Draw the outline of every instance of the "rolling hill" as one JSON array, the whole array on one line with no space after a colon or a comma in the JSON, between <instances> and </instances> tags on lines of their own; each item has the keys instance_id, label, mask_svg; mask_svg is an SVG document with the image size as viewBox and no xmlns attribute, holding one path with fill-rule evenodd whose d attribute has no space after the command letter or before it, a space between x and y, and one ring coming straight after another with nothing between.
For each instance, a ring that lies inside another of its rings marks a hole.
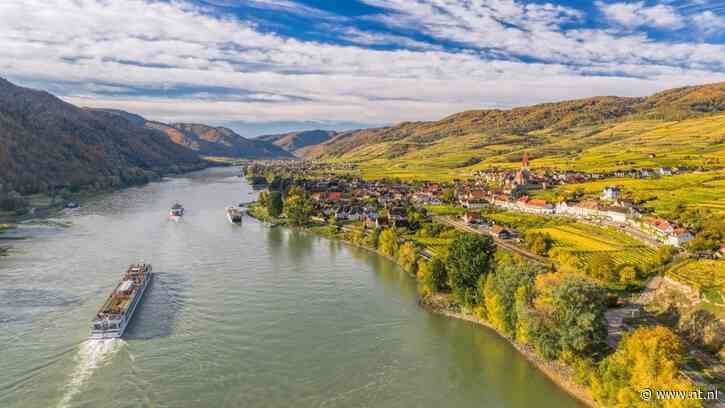
<instances>
[{"instance_id":1,"label":"rolling hill","mask_svg":"<svg viewBox=\"0 0 725 408\"><path fill-rule=\"evenodd\" d=\"M50 186L69 186L88 187L101 189L145 182L161 175L203 168L208 165L195 152L173 143L166 137L158 132L141 127L125 117L108 112L80 108L65 102L48 93L17 86L0 78L0 182L7 191L13 189L25 194L48 191Z\"/></svg>"},{"instance_id":2,"label":"rolling hill","mask_svg":"<svg viewBox=\"0 0 725 408\"><path fill-rule=\"evenodd\" d=\"M320 144L329 140L335 136L338 132L321 130L312 130L310 131L303 131L272 135L266 135L258 137L257 140L271 142L289 152L295 153L306 147Z\"/></svg>"},{"instance_id":3,"label":"rolling hill","mask_svg":"<svg viewBox=\"0 0 725 408\"><path fill-rule=\"evenodd\" d=\"M562 168L585 171L611 170L616 168L668 166L678 164L697 166L714 166L725 162L725 83L707 85L674 89L643 98L599 97L504 110L476 110L455 114L436 122L402 123L392 127L343 132L320 144L307 146L296 151L296 155L307 158L358 163L364 174L369 177L386 177L448 179L468 175L474 170L492 167L517 167L523 151L528 151L534 168Z\"/></svg>"}]
</instances>

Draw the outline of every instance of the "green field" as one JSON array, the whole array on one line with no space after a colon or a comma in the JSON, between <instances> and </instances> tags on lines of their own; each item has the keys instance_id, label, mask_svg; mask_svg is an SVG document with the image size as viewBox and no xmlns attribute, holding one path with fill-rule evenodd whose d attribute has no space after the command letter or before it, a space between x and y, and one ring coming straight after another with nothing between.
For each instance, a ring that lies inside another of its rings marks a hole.
<instances>
[{"instance_id":1,"label":"green field","mask_svg":"<svg viewBox=\"0 0 725 408\"><path fill-rule=\"evenodd\" d=\"M550 236L554 241L553 249L570 253L576 257L580 266L585 269L595 254L607 253L618 266L627 264L641 267L653 261L655 256L655 250L613 228L600 227L577 223L569 223L569 224L532 229L532 231L544 233Z\"/></svg>"}]
</instances>

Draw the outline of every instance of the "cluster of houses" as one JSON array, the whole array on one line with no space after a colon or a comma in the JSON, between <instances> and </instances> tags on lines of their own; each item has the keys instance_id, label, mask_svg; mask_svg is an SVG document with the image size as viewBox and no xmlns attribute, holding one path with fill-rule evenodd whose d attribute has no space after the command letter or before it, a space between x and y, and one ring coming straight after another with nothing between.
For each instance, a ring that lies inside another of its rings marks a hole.
<instances>
[{"instance_id":1,"label":"cluster of houses","mask_svg":"<svg viewBox=\"0 0 725 408\"><path fill-rule=\"evenodd\" d=\"M373 228L404 227L409 225L407 210L407 205L410 201L410 188L403 184L397 184L382 182L365 182L359 179L342 180L337 178L328 178L306 182L302 186L309 194L314 203L318 218L329 220L332 216L337 222L352 221L363 221L366 226Z\"/></svg>"},{"instance_id":2,"label":"cluster of houses","mask_svg":"<svg viewBox=\"0 0 725 408\"><path fill-rule=\"evenodd\" d=\"M667 220L660 218L648 216L646 211L635 205L629 200L621 199L621 190L615 186L609 186L603 190L601 198L584 200L576 202L563 201L557 204L553 204L541 199L535 199L525 196L516 199L510 195L500 191L481 189L463 191L458 194L460 205L470 210L492 207L509 211L513 211L538 215L556 215L597 222L609 222L633 228L659 242L677 247L694 238L690 231ZM469 211L463 219L468 223L475 223L475 212Z\"/></svg>"}]
</instances>

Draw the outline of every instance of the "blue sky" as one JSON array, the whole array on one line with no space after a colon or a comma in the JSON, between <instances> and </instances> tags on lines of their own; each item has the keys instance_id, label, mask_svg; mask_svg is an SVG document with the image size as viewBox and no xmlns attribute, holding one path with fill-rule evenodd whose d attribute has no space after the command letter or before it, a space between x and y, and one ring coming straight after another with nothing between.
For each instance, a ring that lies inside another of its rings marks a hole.
<instances>
[{"instance_id":1,"label":"blue sky","mask_svg":"<svg viewBox=\"0 0 725 408\"><path fill-rule=\"evenodd\" d=\"M77 105L124 109L163 121L191 121L230 126L246 136L297 129L324 128L343 129L418 120L434 120L467 109L502 108L598 95L642 96L676 86L725 81L725 0L559 1L469 0L172 0L16 0L0 4L0 75L24 85L46 89Z\"/></svg>"}]
</instances>

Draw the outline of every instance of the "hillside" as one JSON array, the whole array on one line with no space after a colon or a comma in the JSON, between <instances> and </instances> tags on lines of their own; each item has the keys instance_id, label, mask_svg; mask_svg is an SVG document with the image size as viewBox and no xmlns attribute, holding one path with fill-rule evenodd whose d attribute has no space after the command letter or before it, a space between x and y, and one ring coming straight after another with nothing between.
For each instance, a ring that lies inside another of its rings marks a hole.
<instances>
[{"instance_id":1,"label":"hillside","mask_svg":"<svg viewBox=\"0 0 725 408\"><path fill-rule=\"evenodd\" d=\"M107 188L144 182L163 174L202 168L207 165L196 153L175 144L159 133L138 126L124 117L107 112L83 109L67 103L48 93L17 86L0 78L0 183L7 189L14 189L22 193L47 192L50 186L83 186L99 188Z\"/></svg>"},{"instance_id":2,"label":"hillside","mask_svg":"<svg viewBox=\"0 0 725 408\"><path fill-rule=\"evenodd\" d=\"M337 133L333 131L317 130L312 130L310 131L303 131L272 135L266 135L258 137L257 140L271 142L289 152L295 153L301 149L306 147L320 144L329 140L334 137Z\"/></svg>"},{"instance_id":3,"label":"hillside","mask_svg":"<svg viewBox=\"0 0 725 408\"><path fill-rule=\"evenodd\" d=\"M193 124L178 123L168 125L177 131L182 133L191 143L197 145L195 149L201 154L207 156L220 156L253 159L278 159L293 158L293 155L280 147L269 142L245 138L237 134L230 129L222 127L213 127L201 124Z\"/></svg>"},{"instance_id":4,"label":"hillside","mask_svg":"<svg viewBox=\"0 0 725 408\"><path fill-rule=\"evenodd\" d=\"M524 150L530 153L533 167L553 167L587 171L629 167L686 164L695 166L725 164L725 83L700 86L674 89L643 98L599 97L504 110L497 109L462 112L435 122L404 123L386 128L360 130L338 134L328 141L298 150L297 154L305 158L357 162L368 177L394 176L405 178L451 178L469 174L475 170L494 166L516 167Z\"/></svg>"},{"instance_id":5,"label":"hillside","mask_svg":"<svg viewBox=\"0 0 725 408\"><path fill-rule=\"evenodd\" d=\"M293 158L294 156L282 148L266 141L244 138L228 128L207 126L202 124L187 124L181 123L169 124L148 120L136 114L118 110L99 110L120 116L139 126L159 132L166 136L169 140L176 144L192 150L203 156L214 156L253 159L280 159Z\"/></svg>"}]
</instances>

